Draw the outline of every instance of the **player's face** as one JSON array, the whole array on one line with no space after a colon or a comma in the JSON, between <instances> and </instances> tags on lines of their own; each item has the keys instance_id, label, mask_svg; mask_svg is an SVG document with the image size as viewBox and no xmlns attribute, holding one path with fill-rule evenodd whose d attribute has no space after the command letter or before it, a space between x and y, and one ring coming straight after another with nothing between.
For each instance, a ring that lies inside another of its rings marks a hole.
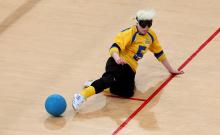
<instances>
[{"instance_id":1,"label":"player's face","mask_svg":"<svg viewBox=\"0 0 220 135\"><path fill-rule=\"evenodd\" d=\"M147 25L145 28L143 28L138 24L137 23L138 32L141 34L145 35L147 32L149 28L148 27Z\"/></svg>"}]
</instances>

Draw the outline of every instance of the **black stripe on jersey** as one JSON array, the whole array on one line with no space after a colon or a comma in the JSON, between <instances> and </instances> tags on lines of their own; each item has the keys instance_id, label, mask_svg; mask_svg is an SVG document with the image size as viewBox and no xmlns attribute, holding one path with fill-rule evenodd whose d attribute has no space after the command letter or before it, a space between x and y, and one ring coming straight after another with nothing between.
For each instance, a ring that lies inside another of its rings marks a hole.
<instances>
[{"instance_id":1,"label":"black stripe on jersey","mask_svg":"<svg viewBox=\"0 0 220 135\"><path fill-rule=\"evenodd\" d=\"M121 49L118 44L114 43L111 47L110 49L114 47L118 48L119 51L121 51Z\"/></svg>"},{"instance_id":2,"label":"black stripe on jersey","mask_svg":"<svg viewBox=\"0 0 220 135\"><path fill-rule=\"evenodd\" d=\"M137 31L132 37L131 45L135 40L136 36L138 33Z\"/></svg>"},{"instance_id":3,"label":"black stripe on jersey","mask_svg":"<svg viewBox=\"0 0 220 135\"><path fill-rule=\"evenodd\" d=\"M150 37L151 37L152 41L153 44L154 41L154 36L153 38L152 34L149 33L151 32L147 32Z\"/></svg>"},{"instance_id":4,"label":"black stripe on jersey","mask_svg":"<svg viewBox=\"0 0 220 135\"><path fill-rule=\"evenodd\" d=\"M122 32L127 31L125 30L131 29L129 28L131 27L127 28L121 31Z\"/></svg>"},{"instance_id":5,"label":"black stripe on jersey","mask_svg":"<svg viewBox=\"0 0 220 135\"><path fill-rule=\"evenodd\" d=\"M157 59L161 56L162 56L164 52L162 51L164 50L160 51L159 53L154 53L154 55Z\"/></svg>"}]
</instances>

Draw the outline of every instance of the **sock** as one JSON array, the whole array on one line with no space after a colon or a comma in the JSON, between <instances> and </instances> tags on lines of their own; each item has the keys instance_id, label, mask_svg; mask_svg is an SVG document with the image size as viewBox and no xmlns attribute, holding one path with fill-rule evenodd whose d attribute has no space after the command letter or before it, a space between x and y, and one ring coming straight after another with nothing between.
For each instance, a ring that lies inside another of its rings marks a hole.
<instances>
[{"instance_id":1,"label":"sock","mask_svg":"<svg viewBox=\"0 0 220 135\"><path fill-rule=\"evenodd\" d=\"M96 92L94 87L92 86L90 86L82 90L80 94L86 98L87 98L95 94Z\"/></svg>"}]
</instances>

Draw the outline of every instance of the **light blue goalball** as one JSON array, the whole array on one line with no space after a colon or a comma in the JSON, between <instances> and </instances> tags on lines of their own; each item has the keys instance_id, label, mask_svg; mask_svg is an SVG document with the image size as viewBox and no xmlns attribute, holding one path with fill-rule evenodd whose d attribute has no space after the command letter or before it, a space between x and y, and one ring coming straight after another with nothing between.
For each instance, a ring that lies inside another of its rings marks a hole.
<instances>
[{"instance_id":1,"label":"light blue goalball","mask_svg":"<svg viewBox=\"0 0 220 135\"><path fill-rule=\"evenodd\" d=\"M58 94L53 94L49 96L48 96L45 102L45 108L47 112L53 116L58 117L66 110L66 107L67 105L64 97Z\"/></svg>"}]
</instances>

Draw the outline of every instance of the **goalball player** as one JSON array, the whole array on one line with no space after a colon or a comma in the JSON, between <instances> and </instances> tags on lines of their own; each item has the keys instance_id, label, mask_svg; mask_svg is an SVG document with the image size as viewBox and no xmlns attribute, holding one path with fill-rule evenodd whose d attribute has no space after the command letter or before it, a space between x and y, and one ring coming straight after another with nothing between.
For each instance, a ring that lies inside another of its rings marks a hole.
<instances>
[{"instance_id":1,"label":"goalball player","mask_svg":"<svg viewBox=\"0 0 220 135\"><path fill-rule=\"evenodd\" d=\"M109 51L111 57L107 61L105 69L105 72L102 77L92 82L91 81L91 85L81 91L80 93L74 94L72 105L75 110L78 110L81 104L86 101L87 98L95 94L97 94L105 90L105 89L109 89L112 94L127 98L134 96L135 77L136 71L138 64L138 62L148 50L152 52L157 59L157 60L161 62L163 66L167 69L169 73L176 75L183 74L183 71L179 71L175 69L170 65L168 60L160 44L154 31L151 27L153 22L153 18L156 13L152 10L139 10L136 15L136 24L118 33L114 40L114 41Z\"/></svg>"}]
</instances>

